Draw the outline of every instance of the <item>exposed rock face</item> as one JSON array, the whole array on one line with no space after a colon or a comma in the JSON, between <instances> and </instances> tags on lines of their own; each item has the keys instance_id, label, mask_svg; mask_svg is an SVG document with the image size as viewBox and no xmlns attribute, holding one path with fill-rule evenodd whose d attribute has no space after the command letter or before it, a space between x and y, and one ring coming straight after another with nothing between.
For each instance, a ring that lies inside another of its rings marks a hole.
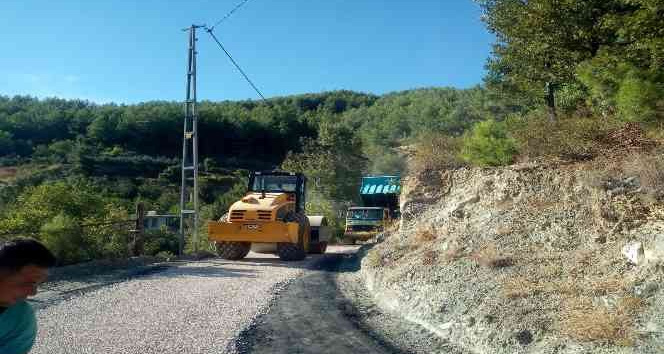
<instances>
[{"instance_id":1,"label":"exposed rock face","mask_svg":"<svg viewBox=\"0 0 664 354\"><path fill-rule=\"evenodd\" d=\"M383 307L393 310L472 353L664 353L664 292L660 285L664 279L664 208L651 189L644 188L638 174L601 169L601 163L587 162L573 165L559 166L531 164L492 169L464 168L409 177L403 187L401 228L372 249L363 260L362 271L367 284ZM634 251L636 262L632 262L621 253L624 247Z\"/></svg>"}]
</instances>

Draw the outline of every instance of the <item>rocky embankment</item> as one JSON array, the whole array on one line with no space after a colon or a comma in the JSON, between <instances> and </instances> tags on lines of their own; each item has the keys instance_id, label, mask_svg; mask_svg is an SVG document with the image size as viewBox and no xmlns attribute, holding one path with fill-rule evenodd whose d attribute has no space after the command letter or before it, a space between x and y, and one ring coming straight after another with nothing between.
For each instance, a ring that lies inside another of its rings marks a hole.
<instances>
[{"instance_id":1,"label":"rocky embankment","mask_svg":"<svg viewBox=\"0 0 664 354\"><path fill-rule=\"evenodd\" d=\"M463 168L438 172L432 171L409 177L403 187L401 224L386 234L384 240L367 253L362 262L362 277L381 306L415 322L470 353L663 353L664 349L664 193L664 157L650 152L571 163L522 164L503 168Z\"/></svg>"}]
</instances>

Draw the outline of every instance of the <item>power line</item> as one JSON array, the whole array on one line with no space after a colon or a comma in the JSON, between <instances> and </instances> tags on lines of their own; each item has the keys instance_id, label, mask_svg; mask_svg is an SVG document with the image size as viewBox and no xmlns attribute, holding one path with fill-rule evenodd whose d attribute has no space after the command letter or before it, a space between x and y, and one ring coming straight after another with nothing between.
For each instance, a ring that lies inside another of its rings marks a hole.
<instances>
[{"instance_id":1,"label":"power line","mask_svg":"<svg viewBox=\"0 0 664 354\"><path fill-rule=\"evenodd\" d=\"M228 13L211 27L210 26L210 30L213 30L214 28L215 27L227 19L236 11L250 0L244 0L238 4Z\"/></svg>"},{"instance_id":2,"label":"power line","mask_svg":"<svg viewBox=\"0 0 664 354\"><path fill-rule=\"evenodd\" d=\"M213 28L206 28L206 30L228 57L234 65L243 76L245 79L252 87L263 100L266 101L265 97L249 78L242 69L233 58L230 54L224 47L214 34L213 32ZM245 2L247 1L249 0L245 0Z\"/></svg>"}]
</instances>

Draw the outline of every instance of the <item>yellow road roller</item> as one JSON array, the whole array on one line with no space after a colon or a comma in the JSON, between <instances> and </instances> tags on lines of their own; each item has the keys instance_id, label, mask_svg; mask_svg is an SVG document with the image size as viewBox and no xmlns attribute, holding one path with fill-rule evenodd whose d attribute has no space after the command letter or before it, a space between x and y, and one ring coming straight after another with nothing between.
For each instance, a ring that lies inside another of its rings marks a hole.
<instances>
[{"instance_id":1,"label":"yellow road roller","mask_svg":"<svg viewBox=\"0 0 664 354\"><path fill-rule=\"evenodd\" d=\"M307 253L325 253L329 237L329 230L326 219L322 216L305 216L306 177L302 174L282 171L257 171L250 174L247 194L231 206L228 212L217 221L209 221L208 226L208 239L213 242L220 257L231 260L243 259L251 250L263 253L275 253L284 261L304 260Z\"/></svg>"}]
</instances>

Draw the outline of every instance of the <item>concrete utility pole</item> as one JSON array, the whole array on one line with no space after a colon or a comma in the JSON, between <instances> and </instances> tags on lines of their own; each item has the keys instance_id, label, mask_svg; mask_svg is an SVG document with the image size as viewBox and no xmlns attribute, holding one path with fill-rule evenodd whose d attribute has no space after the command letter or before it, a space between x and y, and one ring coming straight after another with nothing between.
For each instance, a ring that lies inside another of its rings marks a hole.
<instances>
[{"instance_id":1,"label":"concrete utility pole","mask_svg":"<svg viewBox=\"0 0 664 354\"><path fill-rule=\"evenodd\" d=\"M198 145L197 122L198 118L196 106L196 29L205 26L193 25L183 31L189 31L189 40L186 93L184 126L181 180L180 217L179 255L182 255L184 251L184 237L187 230L185 218L189 217L193 222L190 228L193 233L193 244L195 253L198 249L198 185L197 181L198 173Z\"/></svg>"}]
</instances>

